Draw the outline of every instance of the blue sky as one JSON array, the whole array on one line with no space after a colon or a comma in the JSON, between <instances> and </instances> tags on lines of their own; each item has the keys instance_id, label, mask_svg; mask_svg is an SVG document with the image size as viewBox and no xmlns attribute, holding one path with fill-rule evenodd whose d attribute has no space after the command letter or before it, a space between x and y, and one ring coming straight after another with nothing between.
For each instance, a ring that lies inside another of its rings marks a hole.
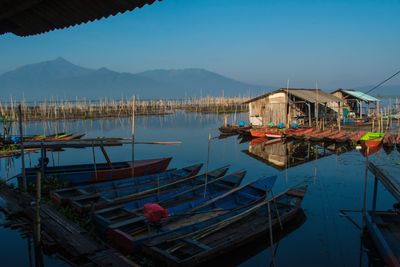
<instances>
[{"instance_id":1,"label":"blue sky","mask_svg":"<svg viewBox=\"0 0 400 267\"><path fill-rule=\"evenodd\" d=\"M388 0L340 1L324 1L232 0L165 0L138 10L95 22L37 36L20 38L11 34L0 36L0 73L25 64L43 61L61 56L79 65L93 68L106 67L117 71L138 72L150 69L200 67L246 82L265 85L285 86L288 78L293 87L314 87L317 80L320 88L350 87L376 84L388 76L400 69L400 1ZM391 83L400 84L400 78L395 78Z\"/></svg>"}]
</instances>

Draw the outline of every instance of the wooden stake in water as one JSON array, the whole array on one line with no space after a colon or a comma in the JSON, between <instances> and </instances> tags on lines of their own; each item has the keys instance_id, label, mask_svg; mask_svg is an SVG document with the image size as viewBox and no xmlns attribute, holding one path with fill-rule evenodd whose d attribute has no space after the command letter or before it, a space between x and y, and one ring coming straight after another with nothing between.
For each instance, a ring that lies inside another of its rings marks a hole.
<instances>
[{"instance_id":1,"label":"wooden stake in water","mask_svg":"<svg viewBox=\"0 0 400 267\"><path fill-rule=\"evenodd\" d=\"M132 100L132 127L131 131L132 137L132 177L134 177L134 171L135 165L134 167L135 155L135 149L134 151L135 145L135 95Z\"/></svg>"},{"instance_id":2,"label":"wooden stake in water","mask_svg":"<svg viewBox=\"0 0 400 267\"><path fill-rule=\"evenodd\" d=\"M40 245L41 239L41 223L40 212L41 192L41 181L42 175L41 171L38 170L36 173L36 194L35 213L35 228L34 226L35 232L35 243L36 245Z\"/></svg>"},{"instance_id":3,"label":"wooden stake in water","mask_svg":"<svg viewBox=\"0 0 400 267\"><path fill-rule=\"evenodd\" d=\"M208 140L208 147L207 156L206 167L205 180L204 197L205 199L206 195L207 188L208 176L209 164L210 154L211 138L211 133L209 133Z\"/></svg>"},{"instance_id":4,"label":"wooden stake in water","mask_svg":"<svg viewBox=\"0 0 400 267\"><path fill-rule=\"evenodd\" d=\"M22 176L22 187L24 192L28 191L27 190L26 173L25 166L24 147L24 142L23 138L24 136L23 132L22 117L22 110L21 105L20 103L18 107L19 123L20 141L21 158Z\"/></svg>"},{"instance_id":5,"label":"wooden stake in water","mask_svg":"<svg viewBox=\"0 0 400 267\"><path fill-rule=\"evenodd\" d=\"M273 238L272 223L271 210L270 205L270 201L267 201L268 214L269 232L270 242L272 254L272 260L271 265L274 266L275 266L274 246ZM266 199L268 199L268 192L266 192Z\"/></svg>"},{"instance_id":6,"label":"wooden stake in water","mask_svg":"<svg viewBox=\"0 0 400 267\"><path fill-rule=\"evenodd\" d=\"M92 139L92 150L93 160L95 175L96 181L98 181L97 165L96 160L95 153L94 142Z\"/></svg>"},{"instance_id":7,"label":"wooden stake in water","mask_svg":"<svg viewBox=\"0 0 400 267\"><path fill-rule=\"evenodd\" d=\"M366 203L367 187L368 169L369 160L368 157L369 152L369 148L367 145L366 154L365 166L364 183L363 201L362 216L363 227L364 225L365 227L366 217Z\"/></svg>"}]
</instances>

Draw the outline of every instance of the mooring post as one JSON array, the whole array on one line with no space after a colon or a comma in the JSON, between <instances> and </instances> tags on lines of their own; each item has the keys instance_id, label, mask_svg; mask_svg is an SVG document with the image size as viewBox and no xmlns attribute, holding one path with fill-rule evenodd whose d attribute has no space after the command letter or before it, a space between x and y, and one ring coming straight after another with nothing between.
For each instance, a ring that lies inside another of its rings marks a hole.
<instances>
[{"instance_id":1,"label":"mooring post","mask_svg":"<svg viewBox=\"0 0 400 267\"><path fill-rule=\"evenodd\" d=\"M363 227L365 226L366 214L366 203L367 191L367 187L368 169L368 159L369 147L367 147L366 154L365 168L364 183L363 201L362 216Z\"/></svg>"},{"instance_id":2,"label":"mooring post","mask_svg":"<svg viewBox=\"0 0 400 267\"><path fill-rule=\"evenodd\" d=\"M41 177L44 178L45 176L45 165L46 155L46 151L44 147L43 142L41 144L41 154L40 167Z\"/></svg>"},{"instance_id":3,"label":"mooring post","mask_svg":"<svg viewBox=\"0 0 400 267\"><path fill-rule=\"evenodd\" d=\"M211 133L209 133L208 140L208 147L207 156L206 167L205 180L204 195L204 199L206 196L207 187L208 177L209 164L210 154L211 138Z\"/></svg>"},{"instance_id":4,"label":"mooring post","mask_svg":"<svg viewBox=\"0 0 400 267\"><path fill-rule=\"evenodd\" d=\"M20 141L21 159L22 177L22 188L25 193L27 190L26 173L25 166L24 147L24 141L23 136L24 138L23 129L23 121L22 123L23 118L22 113L22 108L20 103L18 106L19 128L20 136Z\"/></svg>"},{"instance_id":5,"label":"mooring post","mask_svg":"<svg viewBox=\"0 0 400 267\"><path fill-rule=\"evenodd\" d=\"M42 175L41 171L38 170L36 173L36 191L35 214L35 228L34 226L35 232L35 245L38 246L40 245L41 241L41 225L40 212L41 192L41 185Z\"/></svg>"},{"instance_id":6,"label":"mooring post","mask_svg":"<svg viewBox=\"0 0 400 267\"><path fill-rule=\"evenodd\" d=\"M272 226L271 208L270 207L270 200L268 200L268 191L266 191L266 196L267 204L268 214L269 232L270 243L271 247L272 255L272 262L271 266L275 266L275 262L274 247L273 235Z\"/></svg>"},{"instance_id":7,"label":"mooring post","mask_svg":"<svg viewBox=\"0 0 400 267\"><path fill-rule=\"evenodd\" d=\"M134 170L135 150L135 97L133 97L132 104L132 127L131 131L132 139L132 177L134 177Z\"/></svg>"}]
</instances>

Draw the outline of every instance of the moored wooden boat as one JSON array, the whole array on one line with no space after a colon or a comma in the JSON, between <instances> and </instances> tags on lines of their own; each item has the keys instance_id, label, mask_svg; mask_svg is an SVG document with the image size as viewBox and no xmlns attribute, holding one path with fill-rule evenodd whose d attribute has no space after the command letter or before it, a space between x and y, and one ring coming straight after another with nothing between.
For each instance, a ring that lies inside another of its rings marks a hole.
<instances>
[{"instance_id":1,"label":"moored wooden boat","mask_svg":"<svg viewBox=\"0 0 400 267\"><path fill-rule=\"evenodd\" d=\"M159 158L157 159L135 160L136 161L117 162L110 164L106 163L94 164L88 164L70 165L55 167L45 167L45 175L50 176L57 179L58 181L72 185L77 185L128 178L133 176L142 176L162 172L167 168L172 158ZM28 184L35 183L37 168L26 168L26 178Z\"/></svg>"},{"instance_id":2,"label":"moored wooden boat","mask_svg":"<svg viewBox=\"0 0 400 267\"><path fill-rule=\"evenodd\" d=\"M81 198L85 196L91 196L94 194L98 194L102 192L107 192L121 190L134 187L139 187L143 189L147 188L150 186L159 186L163 184L196 175L200 170L203 164L194 164L196 165L189 166L179 169L174 169L159 173L136 177L133 179L123 179L80 186L70 187L57 190L50 192L50 195L53 201L58 204L65 204L77 198Z\"/></svg>"},{"instance_id":3,"label":"moored wooden boat","mask_svg":"<svg viewBox=\"0 0 400 267\"><path fill-rule=\"evenodd\" d=\"M169 209L187 202L191 202L197 199L202 199L221 194L234 188L240 184L246 173L246 171L237 171L237 172L224 176L211 179L205 188L204 183L190 187L183 187L171 194L171 192L167 192L155 195L147 196L124 204L119 206L96 211L94 215L94 220L96 227L99 231L103 232L107 229L123 229L128 227L133 224L137 224L142 221L144 225L145 218L143 212L143 206L148 203L156 203L165 208ZM118 246L119 240L110 235L108 238L117 248ZM186 208L191 209L191 205L183 205L180 209Z\"/></svg>"},{"instance_id":4,"label":"moored wooden boat","mask_svg":"<svg viewBox=\"0 0 400 267\"><path fill-rule=\"evenodd\" d=\"M301 204L307 188L291 189L271 199L265 200L238 212L233 211L230 216L212 218L204 222L197 223L188 228L178 229L175 231L161 235L148 241L144 242L143 247L144 252L154 259L158 259L163 264L170 266L193 266L204 263L216 257L234 249L244 245L270 230L279 229L283 227L301 213ZM269 221L268 210L268 203L271 207L271 221Z\"/></svg>"},{"instance_id":5,"label":"moored wooden boat","mask_svg":"<svg viewBox=\"0 0 400 267\"><path fill-rule=\"evenodd\" d=\"M332 133L332 131L330 130L326 130L324 131L312 132L308 134L305 134L304 137L305 140L314 141L320 141L324 139L324 137Z\"/></svg>"},{"instance_id":6,"label":"moored wooden boat","mask_svg":"<svg viewBox=\"0 0 400 267\"><path fill-rule=\"evenodd\" d=\"M161 225L155 229L149 231L149 225L139 225L133 224L123 228L109 230L108 235L118 241L120 247L124 253L130 253L138 249L141 243L145 241L166 233L187 228L194 224L203 222L216 217L223 216L233 210L239 210L264 200L266 195L266 190L273 186L277 176L262 179L256 182L252 181L231 190L223 194L219 194L215 196L210 196L210 199L201 199L191 203L185 203L168 210L169 217L168 220L162 221ZM186 208L188 204L193 207L189 210Z\"/></svg>"},{"instance_id":7,"label":"moored wooden boat","mask_svg":"<svg viewBox=\"0 0 400 267\"><path fill-rule=\"evenodd\" d=\"M379 146L382 142L385 135L384 133L376 132L368 132L360 138L360 141L364 141L367 146L370 147L370 148Z\"/></svg>"},{"instance_id":8,"label":"moored wooden boat","mask_svg":"<svg viewBox=\"0 0 400 267\"><path fill-rule=\"evenodd\" d=\"M249 130L251 129L251 126L247 126L231 125L225 125L227 126L223 126L219 127L219 132L220 130L221 134L239 134L241 130L242 131Z\"/></svg>"},{"instance_id":9,"label":"moored wooden boat","mask_svg":"<svg viewBox=\"0 0 400 267\"><path fill-rule=\"evenodd\" d=\"M367 141L360 141L361 147L360 153L364 156L369 156L374 154L378 152L382 147L382 142L381 142L376 146L377 145L371 146L367 145L366 142Z\"/></svg>"},{"instance_id":10,"label":"moored wooden boat","mask_svg":"<svg viewBox=\"0 0 400 267\"><path fill-rule=\"evenodd\" d=\"M273 129L269 129L265 132L265 136L268 138L283 138L284 134L284 131L282 130Z\"/></svg>"},{"instance_id":11,"label":"moored wooden boat","mask_svg":"<svg viewBox=\"0 0 400 267\"><path fill-rule=\"evenodd\" d=\"M169 183L159 185L157 184L135 187L131 187L118 190L104 192L75 198L70 202L73 208L81 212L91 209L100 209L121 204L130 202L150 195L161 194L165 192L173 194L180 190L186 189L204 183L205 179L212 181L214 179L223 176L228 170L230 166L225 166L196 176L192 176L178 179Z\"/></svg>"},{"instance_id":12,"label":"moored wooden boat","mask_svg":"<svg viewBox=\"0 0 400 267\"><path fill-rule=\"evenodd\" d=\"M304 138L306 135L311 133L315 131L315 129L311 128L301 128L296 131L294 131L288 132L287 137L289 137L293 139L304 139Z\"/></svg>"},{"instance_id":13,"label":"moored wooden boat","mask_svg":"<svg viewBox=\"0 0 400 267\"><path fill-rule=\"evenodd\" d=\"M265 129L263 128L260 128L256 129L252 129L250 130L250 134L252 137L261 138L266 137L265 134Z\"/></svg>"}]
</instances>

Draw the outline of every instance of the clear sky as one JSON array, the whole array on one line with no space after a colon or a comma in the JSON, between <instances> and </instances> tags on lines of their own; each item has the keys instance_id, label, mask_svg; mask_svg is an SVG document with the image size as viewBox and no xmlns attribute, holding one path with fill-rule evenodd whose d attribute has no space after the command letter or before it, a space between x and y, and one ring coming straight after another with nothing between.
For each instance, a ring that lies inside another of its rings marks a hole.
<instances>
[{"instance_id":1,"label":"clear sky","mask_svg":"<svg viewBox=\"0 0 400 267\"><path fill-rule=\"evenodd\" d=\"M200 67L246 82L263 85L285 86L288 78L293 87L314 87L317 80L319 88L349 87L376 84L388 76L400 69L400 1L390 0L347 0L323 1L299 0L295 1L273 0L164 0L150 6L117 16L91 23L32 37L19 37L9 34L0 37L0 73L22 65L51 59L61 56L72 62L85 67L98 68L103 66L117 71L138 72L150 69ZM392 83L400 84L400 78L395 78Z\"/></svg>"}]
</instances>

